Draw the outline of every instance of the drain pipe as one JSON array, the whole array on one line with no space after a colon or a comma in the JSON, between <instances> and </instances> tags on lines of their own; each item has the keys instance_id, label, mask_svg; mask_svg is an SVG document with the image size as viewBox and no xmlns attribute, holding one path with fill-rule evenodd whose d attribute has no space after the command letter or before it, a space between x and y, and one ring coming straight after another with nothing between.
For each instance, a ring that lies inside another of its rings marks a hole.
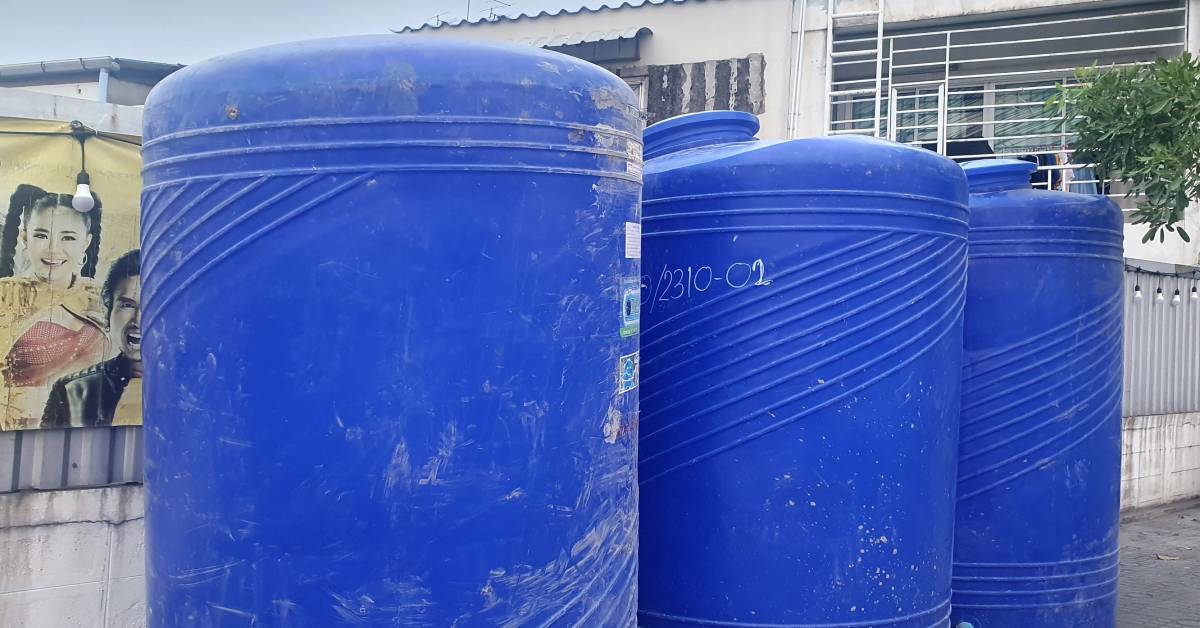
<instances>
[{"instance_id":1,"label":"drain pipe","mask_svg":"<svg viewBox=\"0 0 1200 628\"><path fill-rule=\"evenodd\" d=\"M793 43L791 89L787 123L787 133L789 140L799 137L800 108L803 72L806 15L807 11L806 0L792 0L792 37Z\"/></svg>"},{"instance_id":2,"label":"drain pipe","mask_svg":"<svg viewBox=\"0 0 1200 628\"><path fill-rule=\"evenodd\" d=\"M97 98L99 102L108 103L109 80L110 76L108 67L102 67L99 71L99 81L98 96Z\"/></svg>"}]
</instances>

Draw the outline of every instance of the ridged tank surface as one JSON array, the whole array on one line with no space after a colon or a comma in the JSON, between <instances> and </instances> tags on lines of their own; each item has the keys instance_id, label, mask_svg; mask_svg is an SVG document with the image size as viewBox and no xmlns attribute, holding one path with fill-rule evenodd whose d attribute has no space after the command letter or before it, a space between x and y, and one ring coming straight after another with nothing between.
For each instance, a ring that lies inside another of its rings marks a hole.
<instances>
[{"instance_id":1,"label":"ridged tank surface","mask_svg":"<svg viewBox=\"0 0 1200 628\"><path fill-rule=\"evenodd\" d=\"M641 123L632 91L615 76L568 56L529 48L390 35L284 44L218 58L179 71L154 89L145 110L143 228L149 626L153 628L257 626L633 626L636 601L636 431L638 345L636 313L639 261L626 246L639 221Z\"/></svg>"},{"instance_id":2,"label":"ridged tank surface","mask_svg":"<svg viewBox=\"0 0 1200 628\"><path fill-rule=\"evenodd\" d=\"M1029 176L1036 165L1014 160L984 160L965 165L971 188L971 217L954 576L953 624L983 628L1114 627L1117 583L1122 369L1123 220L1120 211L1108 198L1030 189Z\"/></svg>"},{"instance_id":3,"label":"ridged tank surface","mask_svg":"<svg viewBox=\"0 0 1200 628\"><path fill-rule=\"evenodd\" d=\"M647 128L644 212L643 370L639 472L642 492L639 620L644 627L706 626L945 627L949 616L954 472L960 394L961 322L966 280L967 184L960 167L937 154L878 140L846 137L756 142L757 120L748 114L722 112L683 116Z\"/></svg>"}]
</instances>

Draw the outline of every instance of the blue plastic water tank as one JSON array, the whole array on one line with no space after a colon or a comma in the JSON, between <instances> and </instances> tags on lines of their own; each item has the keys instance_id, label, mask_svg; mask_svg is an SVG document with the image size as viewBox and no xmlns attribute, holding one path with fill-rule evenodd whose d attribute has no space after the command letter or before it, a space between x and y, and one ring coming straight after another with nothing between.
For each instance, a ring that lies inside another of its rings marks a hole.
<instances>
[{"instance_id":1,"label":"blue plastic water tank","mask_svg":"<svg viewBox=\"0 0 1200 628\"><path fill-rule=\"evenodd\" d=\"M636 313L639 260L625 246L638 243L641 124L633 93L619 78L568 56L527 48L381 35L272 46L200 63L174 74L154 90L146 107L143 224L145 314L149 623L152 628L331 626L633 625L636 601L636 432L638 346Z\"/></svg>"},{"instance_id":2,"label":"blue plastic water tank","mask_svg":"<svg viewBox=\"0 0 1200 628\"><path fill-rule=\"evenodd\" d=\"M863 137L818 138L792 141L754 141L758 121L748 113L721 112L688 115L653 125L645 132L643 358L640 453L641 551L639 616L642 626L838 626L943 627L949 618L954 471L959 409L962 313L966 280L967 182L959 166L930 152Z\"/></svg>"},{"instance_id":3,"label":"blue plastic water tank","mask_svg":"<svg viewBox=\"0 0 1200 628\"><path fill-rule=\"evenodd\" d=\"M1122 368L1123 223L1120 209L1104 197L1030 189L1029 176L1036 165L1016 160L983 160L964 165L971 187L971 218L954 577L954 624L966 623L977 628L1059 628L1067 626L1114 627L1117 582Z\"/></svg>"}]
</instances>

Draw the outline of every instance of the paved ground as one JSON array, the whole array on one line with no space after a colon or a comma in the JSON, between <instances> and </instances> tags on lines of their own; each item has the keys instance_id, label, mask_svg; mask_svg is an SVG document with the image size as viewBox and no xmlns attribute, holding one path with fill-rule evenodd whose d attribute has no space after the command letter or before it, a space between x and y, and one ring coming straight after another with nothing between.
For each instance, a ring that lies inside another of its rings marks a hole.
<instances>
[{"instance_id":1,"label":"paved ground","mask_svg":"<svg viewBox=\"0 0 1200 628\"><path fill-rule=\"evenodd\" d=\"M1166 507L1130 513L1122 524L1118 621L1119 628L1200 628L1200 500Z\"/></svg>"}]
</instances>

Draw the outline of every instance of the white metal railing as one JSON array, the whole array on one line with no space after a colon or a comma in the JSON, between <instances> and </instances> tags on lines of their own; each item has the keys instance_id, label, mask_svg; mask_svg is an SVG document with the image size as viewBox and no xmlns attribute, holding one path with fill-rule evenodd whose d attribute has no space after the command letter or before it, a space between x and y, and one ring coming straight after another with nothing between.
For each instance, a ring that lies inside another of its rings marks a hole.
<instances>
[{"instance_id":1,"label":"white metal railing","mask_svg":"<svg viewBox=\"0 0 1200 628\"><path fill-rule=\"evenodd\" d=\"M1186 43L1187 9L1181 0L1131 6L1078 5L1054 15L1004 14L953 27L874 24L831 29L828 47L827 134L871 134L908 144L923 146L959 159L999 156L1022 158L1039 162L1036 186L1085 192L1118 193L1114 186L1095 178L1092 164L1073 162L1072 142L1075 134L1067 120L1067 109L1049 110L1044 104L1061 83L1071 83L1076 67L1144 64L1182 52Z\"/></svg>"},{"instance_id":2,"label":"white metal railing","mask_svg":"<svg viewBox=\"0 0 1200 628\"><path fill-rule=\"evenodd\" d=\"M870 77L851 81L855 84L864 83L864 87L834 88L834 72L827 73L826 100L864 95L870 95L871 99L862 101L871 103L870 133L878 136L883 128L880 124L884 85L883 80L884 57L883 53L884 29L883 12L884 0L876 0L872 10L840 11L838 0L827 0L826 6L827 26L826 38L827 54L831 62L835 58L866 56L872 57L851 63L857 64L870 63L875 71ZM857 28L861 28L865 20L871 24L875 35L870 41L871 48L856 48L845 50L835 50L837 33L842 22L847 20ZM833 129L829 108L826 108L825 127L828 133L859 133L858 129Z\"/></svg>"}]
</instances>

